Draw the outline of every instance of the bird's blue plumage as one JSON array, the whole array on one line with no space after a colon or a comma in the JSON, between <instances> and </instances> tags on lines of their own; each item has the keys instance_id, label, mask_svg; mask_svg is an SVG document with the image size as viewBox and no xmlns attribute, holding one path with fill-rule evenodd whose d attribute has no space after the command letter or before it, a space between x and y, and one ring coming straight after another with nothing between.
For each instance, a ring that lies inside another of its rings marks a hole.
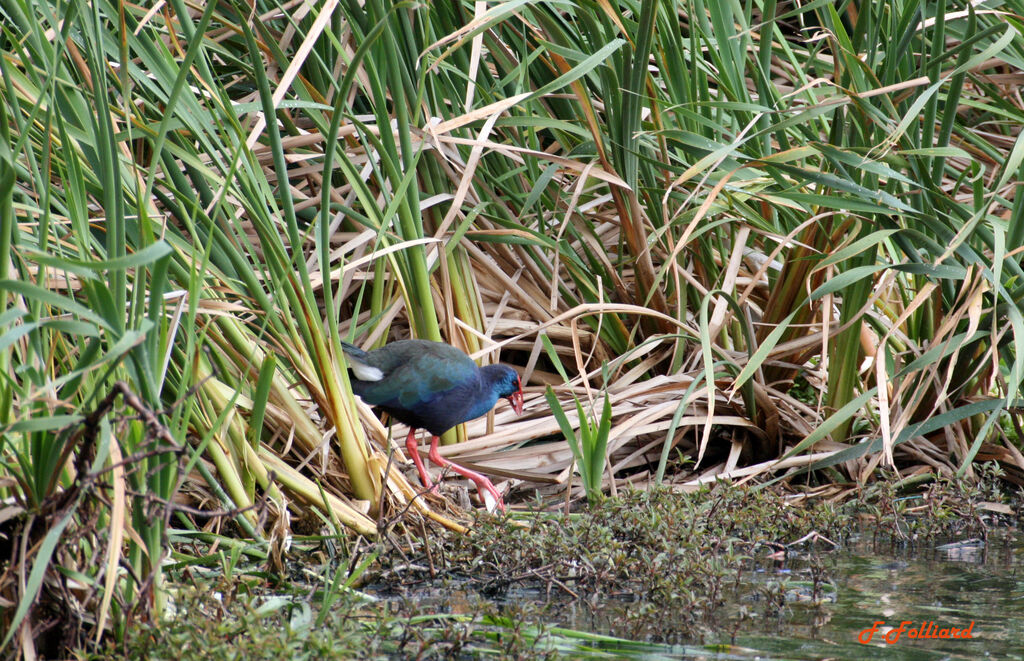
<instances>
[{"instance_id":1,"label":"bird's blue plumage","mask_svg":"<svg viewBox=\"0 0 1024 661\"><path fill-rule=\"evenodd\" d=\"M480 368L463 352L447 344L422 340L403 340L388 344L377 350L366 352L347 344L344 348L351 360L379 369L383 376L378 380L363 380L352 374L352 390L366 402L381 408L403 423L416 428L424 428L434 435L440 435L455 425L484 415L496 404L498 397L508 397L520 390L518 374L507 366L493 365Z\"/></svg>"}]
</instances>

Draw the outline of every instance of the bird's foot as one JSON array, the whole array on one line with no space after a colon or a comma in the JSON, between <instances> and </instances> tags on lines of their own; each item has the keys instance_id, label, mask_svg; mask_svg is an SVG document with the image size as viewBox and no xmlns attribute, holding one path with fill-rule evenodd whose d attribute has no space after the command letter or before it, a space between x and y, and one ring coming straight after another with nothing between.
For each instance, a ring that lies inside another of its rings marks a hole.
<instances>
[{"instance_id":1,"label":"bird's foot","mask_svg":"<svg viewBox=\"0 0 1024 661\"><path fill-rule=\"evenodd\" d=\"M497 507L503 514L506 510L502 497L492 482L487 478L481 475L477 474L477 479L471 478L476 485L479 496L481 497L488 512L493 512Z\"/></svg>"},{"instance_id":2,"label":"bird's foot","mask_svg":"<svg viewBox=\"0 0 1024 661\"><path fill-rule=\"evenodd\" d=\"M504 512L506 511L502 496L493 483L485 476L441 457L437 450L436 446L432 446L429 456L433 463L448 468L462 476L469 479L476 485L478 493L486 508L489 512L493 512L496 508Z\"/></svg>"}]
</instances>

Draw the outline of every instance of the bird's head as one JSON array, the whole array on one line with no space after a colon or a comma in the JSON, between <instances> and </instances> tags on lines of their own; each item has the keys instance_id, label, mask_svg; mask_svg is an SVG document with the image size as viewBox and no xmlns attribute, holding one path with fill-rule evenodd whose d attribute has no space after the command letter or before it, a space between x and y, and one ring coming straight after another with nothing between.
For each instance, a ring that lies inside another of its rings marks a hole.
<instances>
[{"instance_id":1,"label":"bird's head","mask_svg":"<svg viewBox=\"0 0 1024 661\"><path fill-rule=\"evenodd\" d=\"M524 399L520 377L514 369L504 365L484 369L488 369L501 370L496 381L495 390L499 396L507 399L518 416L523 413Z\"/></svg>"}]
</instances>

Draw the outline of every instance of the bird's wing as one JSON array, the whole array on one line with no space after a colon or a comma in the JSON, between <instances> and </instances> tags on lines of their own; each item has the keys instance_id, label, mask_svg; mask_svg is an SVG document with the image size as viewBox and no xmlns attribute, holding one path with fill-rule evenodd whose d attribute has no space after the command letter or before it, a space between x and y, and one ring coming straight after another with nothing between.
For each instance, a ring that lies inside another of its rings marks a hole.
<instances>
[{"instance_id":1,"label":"bird's wing","mask_svg":"<svg viewBox=\"0 0 1024 661\"><path fill-rule=\"evenodd\" d=\"M408 410L430 403L445 393L460 386L469 385L477 376L477 365L463 353L445 345L425 343L405 344L388 354L386 362L379 362L373 365L383 371L383 379L363 385L361 395L365 401L376 405L398 407Z\"/></svg>"}]
</instances>

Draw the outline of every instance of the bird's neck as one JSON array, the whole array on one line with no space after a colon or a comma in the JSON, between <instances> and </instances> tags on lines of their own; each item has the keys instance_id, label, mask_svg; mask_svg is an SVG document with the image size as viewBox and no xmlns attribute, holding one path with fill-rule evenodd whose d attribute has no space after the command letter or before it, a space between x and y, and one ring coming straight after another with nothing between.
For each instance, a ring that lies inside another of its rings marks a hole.
<instances>
[{"instance_id":1,"label":"bird's neck","mask_svg":"<svg viewBox=\"0 0 1024 661\"><path fill-rule=\"evenodd\" d=\"M477 386L478 391L472 413L474 417L482 416L491 410L495 404L498 398L499 383L502 377L502 371L494 366L483 366L479 371L478 375L479 381Z\"/></svg>"}]
</instances>

